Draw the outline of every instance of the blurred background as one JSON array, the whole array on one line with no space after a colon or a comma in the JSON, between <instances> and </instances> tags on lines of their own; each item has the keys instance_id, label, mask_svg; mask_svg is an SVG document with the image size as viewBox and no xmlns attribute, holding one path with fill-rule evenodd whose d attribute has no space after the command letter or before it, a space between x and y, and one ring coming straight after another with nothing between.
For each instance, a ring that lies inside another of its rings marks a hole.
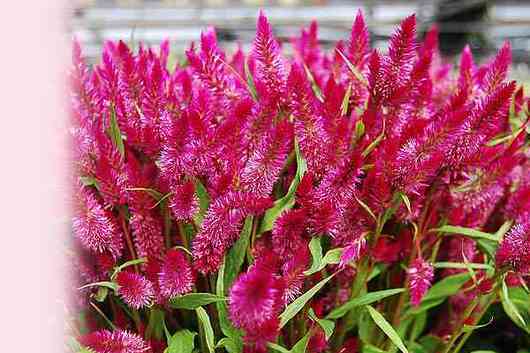
<instances>
[{"instance_id":1,"label":"blurred background","mask_svg":"<svg viewBox=\"0 0 530 353\"><path fill-rule=\"evenodd\" d=\"M512 43L514 62L512 75L521 81L530 82L530 1L500 0L441 0L395 1L369 0L359 1L337 0L75 0L70 4L72 12L69 29L83 44L85 53L91 62L97 61L103 40L128 40L141 41L147 44L156 45L166 38L170 39L172 52L181 54L190 42L199 39L200 32L210 24L216 27L220 41L229 50L239 43L248 47L254 36L256 16L259 8L264 8L268 17L273 24L276 36L282 41L287 41L299 32L300 25L308 25L312 19L318 20L321 44L324 48L333 46L338 39L347 39L357 9L362 9L371 32L372 46L384 49L388 38L397 23L411 13L417 13L420 35L433 23L437 23L440 30L440 44L443 55L452 60L467 42L471 45L473 52L479 59L492 54L507 39Z\"/></svg>"}]
</instances>

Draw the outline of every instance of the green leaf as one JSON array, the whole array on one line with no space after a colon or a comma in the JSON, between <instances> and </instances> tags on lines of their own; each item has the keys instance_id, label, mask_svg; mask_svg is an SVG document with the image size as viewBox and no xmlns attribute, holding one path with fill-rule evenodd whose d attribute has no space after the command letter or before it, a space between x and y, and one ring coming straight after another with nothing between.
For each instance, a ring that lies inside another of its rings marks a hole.
<instances>
[{"instance_id":1,"label":"green leaf","mask_svg":"<svg viewBox=\"0 0 530 353\"><path fill-rule=\"evenodd\" d=\"M192 353L195 347L195 337L197 333L185 329L178 331L172 335L168 341L168 346L165 353Z\"/></svg>"},{"instance_id":2,"label":"green leaf","mask_svg":"<svg viewBox=\"0 0 530 353\"><path fill-rule=\"evenodd\" d=\"M226 335L230 342L221 340L218 344L219 345L222 341L229 345L227 349L231 353L236 353L240 352L243 348L242 333L233 326L231 322L228 318L228 313L226 305L226 302L221 301L216 303L218 314L219 324L222 332ZM226 258L221 265L218 271L216 290L218 296L224 296L224 288L225 276Z\"/></svg>"},{"instance_id":3,"label":"green leaf","mask_svg":"<svg viewBox=\"0 0 530 353\"><path fill-rule=\"evenodd\" d=\"M231 287L232 283L239 274L245 258L246 250L249 244L252 231L253 218L250 216L246 218L239 238L234 244L228 253L225 263L224 286L225 290Z\"/></svg>"},{"instance_id":4,"label":"green leaf","mask_svg":"<svg viewBox=\"0 0 530 353\"><path fill-rule=\"evenodd\" d=\"M360 120L356 122L355 129L355 136L358 141L364 134L365 132L365 126L362 120Z\"/></svg>"},{"instance_id":5,"label":"green leaf","mask_svg":"<svg viewBox=\"0 0 530 353\"><path fill-rule=\"evenodd\" d=\"M210 319L205 309L201 307L195 308L195 310L202 329L204 333L207 346L210 353L215 353L215 338L213 329L211 325Z\"/></svg>"},{"instance_id":6,"label":"green leaf","mask_svg":"<svg viewBox=\"0 0 530 353\"><path fill-rule=\"evenodd\" d=\"M308 312L310 318L318 324L323 330L325 334L326 340L330 340L329 339L333 333L335 327L335 323L333 321L325 319L321 319L317 317L313 309L314 308L310 308Z\"/></svg>"},{"instance_id":7,"label":"green leaf","mask_svg":"<svg viewBox=\"0 0 530 353\"><path fill-rule=\"evenodd\" d=\"M473 269L477 269L494 270L494 269L491 265L480 263L470 263L446 262L435 262L437 263L433 263L433 267L436 268L445 268L462 269L466 269L470 268Z\"/></svg>"},{"instance_id":8,"label":"green leaf","mask_svg":"<svg viewBox=\"0 0 530 353\"><path fill-rule=\"evenodd\" d=\"M102 281L100 282L90 283L78 288L79 290L91 287L97 286L101 287L105 287L114 290L112 291L116 291L118 286L117 285L116 283L107 281Z\"/></svg>"},{"instance_id":9,"label":"green leaf","mask_svg":"<svg viewBox=\"0 0 530 353\"><path fill-rule=\"evenodd\" d=\"M114 280L119 272L121 272L124 268L135 265L145 263L147 260L147 258L143 257L145 258L142 258L130 260L116 267L115 268L113 273L111 276L111 280Z\"/></svg>"},{"instance_id":10,"label":"green leaf","mask_svg":"<svg viewBox=\"0 0 530 353\"><path fill-rule=\"evenodd\" d=\"M254 101L258 101L257 91L255 86L253 77L248 66L248 60L245 60L244 65L244 69L247 80L247 86L249 90L249 92L254 100Z\"/></svg>"},{"instance_id":11,"label":"green leaf","mask_svg":"<svg viewBox=\"0 0 530 353\"><path fill-rule=\"evenodd\" d=\"M348 312L352 309L356 307L370 304L400 293L406 290L404 288L393 288L395 289L390 289L372 292L366 294L359 297L353 299L333 310L325 317L328 319L337 319L342 317Z\"/></svg>"},{"instance_id":12,"label":"green leaf","mask_svg":"<svg viewBox=\"0 0 530 353\"><path fill-rule=\"evenodd\" d=\"M297 141L295 139L295 149L297 164L297 171L286 195L275 201L274 206L266 211L262 220L259 231L260 234L273 228L274 223L279 216L286 210L291 208L295 202L295 196L296 190L304 175L307 169L307 164L301 154Z\"/></svg>"},{"instance_id":13,"label":"green leaf","mask_svg":"<svg viewBox=\"0 0 530 353\"><path fill-rule=\"evenodd\" d=\"M475 351L470 352L472 353L497 353L497 352L489 350L477 350Z\"/></svg>"},{"instance_id":14,"label":"green leaf","mask_svg":"<svg viewBox=\"0 0 530 353\"><path fill-rule=\"evenodd\" d=\"M517 307L512 301L509 294L508 287L503 279L502 283L502 287L500 291L500 296L503 309L510 318L515 324L523 329L529 333L530 331L523 317L519 311Z\"/></svg>"},{"instance_id":15,"label":"green leaf","mask_svg":"<svg viewBox=\"0 0 530 353\"><path fill-rule=\"evenodd\" d=\"M367 86L368 82L362 73L358 70L356 66L351 63L350 61L344 54L341 50L337 49L336 50L342 58L351 72L354 76L362 85Z\"/></svg>"},{"instance_id":16,"label":"green leaf","mask_svg":"<svg viewBox=\"0 0 530 353\"><path fill-rule=\"evenodd\" d=\"M193 310L205 305L213 303L227 300L226 298L214 294L208 293L191 293L185 295L172 298L168 301L171 307L177 309L184 309Z\"/></svg>"},{"instance_id":17,"label":"green leaf","mask_svg":"<svg viewBox=\"0 0 530 353\"><path fill-rule=\"evenodd\" d=\"M206 189L202 183L198 179L194 178L193 181L195 188L195 192L198 198L199 202L199 210L194 216L195 223L199 225L203 223L202 222L207 212L209 206L210 200L209 196Z\"/></svg>"},{"instance_id":18,"label":"green leaf","mask_svg":"<svg viewBox=\"0 0 530 353\"><path fill-rule=\"evenodd\" d=\"M289 350L275 343L270 342L266 345L270 348L281 353L292 353Z\"/></svg>"},{"instance_id":19,"label":"green leaf","mask_svg":"<svg viewBox=\"0 0 530 353\"><path fill-rule=\"evenodd\" d=\"M410 341L415 341L421 334L424 330L426 326L427 322L427 312L424 312L414 317L415 318L413 323L409 337Z\"/></svg>"},{"instance_id":20,"label":"green leaf","mask_svg":"<svg viewBox=\"0 0 530 353\"><path fill-rule=\"evenodd\" d=\"M238 353L242 351L242 347L243 347L242 342L241 340L241 344L232 338L228 337L224 337L217 343L216 347L219 348L224 347L227 352L230 353Z\"/></svg>"},{"instance_id":21,"label":"green leaf","mask_svg":"<svg viewBox=\"0 0 530 353\"><path fill-rule=\"evenodd\" d=\"M485 324L471 325L464 324L462 328L462 331L465 332L469 332L485 327L489 325L493 322L493 315L490 320L486 323Z\"/></svg>"},{"instance_id":22,"label":"green leaf","mask_svg":"<svg viewBox=\"0 0 530 353\"><path fill-rule=\"evenodd\" d=\"M104 302L108 294L109 288L107 287L99 287L95 295L94 294L94 299L99 302Z\"/></svg>"},{"instance_id":23,"label":"green leaf","mask_svg":"<svg viewBox=\"0 0 530 353\"><path fill-rule=\"evenodd\" d=\"M487 255L489 259L494 259L495 257L496 250L498 246L498 242L486 239L476 239L477 244L480 249Z\"/></svg>"},{"instance_id":24,"label":"green leaf","mask_svg":"<svg viewBox=\"0 0 530 353\"><path fill-rule=\"evenodd\" d=\"M114 145L118 150L122 158L124 157L125 151L124 145L121 133L118 124L116 114L114 107L111 107L110 113L109 130L108 132L110 136L111 140Z\"/></svg>"},{"instance_id":25,"label":"green leaf","mask_svg":"<svg viewBox=\"0 0 530 353\"><path fill-rule=\"evenodd\" d=\"M438 337L430 335L425 335L425 336L420 337L419 342L425 351L429 353L437 353L441 351L441 349L445 344L445 342L443 341Z\"/></svg>"},{"instance_id":26,"label":"green leaf","mask_svg":"<svg viewBox=\"0 0 530 353\"><path fill-rule=\"evenodd\" d=\"M346 115L348 111L349 103L352 91L351 86L352 85L348 85L347 89L344 95L341 105L341 115Z\"/></svg>"},{"instance_id":27,"label":"green leaf","mask_svg":"<svg viewBox=\"0 0 530 353\"><path fill-rule=\"evenodd\" d=\"M304 271L304 275L308 276L320 271L324 268L329 264L337 264L340 262L340 258L344 248L338 248L332 249L327 252L325 256L322 256L321 237L315 237L310 240L309 246L312 257L312 265L308 270Z\"/></svg>"},{"instance_id":28,"label":"green leaf","mask_svg":"<svg viewBox=\"0 0 530 353\"><path fill-rule=\"evenodd\" d=\"M311 331L309 331L306 335L299 340L293 347L290 352L293 353L305 353L306 351L307 346L309 342L309 340L311 336Z\"/></svg>"},{"instance_id":29,"label":"green leaf","mask_svg":"<svg viewBox=\"0 0 530 353\"><path fill-rule=\"evenodd\" d=\"M499 242L500 239L498 235L496 235L480 231L470 228L463 227L457 226L445 225L439 228L433 229L430 231L452 234L460 234L468 236L472 238L479 239L487 239L492 241Z\"/></svg>"},{"instance_id":30,"label":"green leaf","mask_svg":"<svg viewBox=\"0 0 530 353\"><path fill-rule=\"evenodd\" d=\"M321 270L325 266L322 262L323 258L321 242L321 237L313 237L309 243L309 247L312 258L312 265L308 270L304 271L304 275L308 276Z\"/></svg>"},{"instance_id":31,"label":"green leaf","mask_svg":"<svg viewBox=\"0 0 530 353\"><path fill-rule=\"evenodd\" d=\"M79 179L84 186L93 186L97 187L98 183L96 178L92 176L80 176Z\"/></svg>"},{"instance_id":32,"label":"green leaf","mask_svg":"<svg viewBox=\"0 0 530 353\"><path fill-rule=\"evenodd\" d=\"M379 144L383 139L385 135L386 122L383 118L382 125L382 130L380 134L370 144L362 153L362 157L366 158Z\"/></svg>"},{"instance_id":33,"label":"green leaf","mask_svg":"<svg viewBox=\"0 0 530 353\"><path fill-rule=\"evenodd\" d=\"M409 213L412 213L411 204L410 200L407 195L401 192L399 192L399 195L406 207Z\"/></svg>"},{"instance_id":34,"label":"green leaf","mask_svg":"<svg viewBox=\"0 0 530 353\"><path fill-rule=\"evenodd\" d=\"M164 332L165 318L165 314L163 310L156 308L152 308L150 311L148 324L146 330L145 334L147 339L151 339L154 338L158 340L162 339Z\"/></svg>"},{"instance_id":35,"label":"green leaf","mask_svg":"<svg viewBox=\"0 0 530 353\"><path fill-rule=\"evenodd\" d=\"M385 353L388 351L385 351L371 344L363 344L362 351L362 353Z\"/></svg>"},{"instance_id":36,"label":"green leaf","mask_svg":"<svg viewBox=\"0 0 530 353\"><path fill-rule=\"evenodd\" d=\"M375 309L368 305L366 307L370 315L376 324L389 338L403 353L408 353L408 351L399 335L397 333L382 315Z\"/></svg>"},{"instance_id":37,"label":"green leaf","mask_svg":"<svg viewBox=\"0 0 530 353\"><path fill-rule=\"evenodd\" d=\"M302 295L289 304L283 312L279 315L280 321L280 329L301 310L310 299L328 282L336 275L334 274L322 280Z\"/></svg>"}]
</instances>

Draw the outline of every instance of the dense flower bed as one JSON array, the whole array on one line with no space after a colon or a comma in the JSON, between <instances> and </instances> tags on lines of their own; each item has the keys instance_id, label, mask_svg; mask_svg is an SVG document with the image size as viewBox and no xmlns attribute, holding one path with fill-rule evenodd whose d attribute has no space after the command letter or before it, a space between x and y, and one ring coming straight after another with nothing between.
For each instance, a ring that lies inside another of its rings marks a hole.
<instances>
[{"instance_id":1,"label":"dense flower bed","mask_svg":"<svg viewBox=\"0 0 530 353\"><path fill-rule=\"evenodd\" d=\"M439 57L435 27L417 42L415 16L407 17L391 36L387 55L370 49L369 34L361 13L356 16L349 39L328 54L319 48L316 22L292 40L293 57L285 57L265 15L260 13L251 52L226 55L217 43L213 28L202 34L200 45L191 44L183 62L168 68L169 42L165 42L156 50L141 45L134 50L122 42L106 42L100 64L90 68L84 63L79 45L74 43L71 75L72 189L74 209L71 265L73 297L69 305L73 351L106 353L175 352L394 352L443 353L460 351L473 331L482 329L490 306L499 302L516 325L529 333L530 305L524 280L530 270L530 165L527 133L528 101L520 87L506 79L512 56L507 42L493 59L478 67L466 46L457 69Z\"/></svg>"}]
</instances>

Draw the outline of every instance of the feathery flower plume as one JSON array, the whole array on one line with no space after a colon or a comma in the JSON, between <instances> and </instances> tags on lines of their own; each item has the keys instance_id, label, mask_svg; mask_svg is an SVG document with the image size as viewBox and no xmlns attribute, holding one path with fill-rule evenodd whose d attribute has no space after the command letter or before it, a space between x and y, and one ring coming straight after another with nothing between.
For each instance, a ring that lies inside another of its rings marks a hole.
<instances>
[{"instance_id":1,"label":"feathery flower plume","mask_svg":"<svg viewBox=\"0 0 530 353\"><path fill-rule=\"evenodd\" d=\"M170 298L175 296L184 294L189 292L193 289L194 281L194 274L186 255L182 251L171 249L166 254L166 256L160 270L158 277L159 284L162 296L166 298Z\"/></svg>"},{"instance_id":2,"label":"feathery flower plume","mask_svg":"<svg viewBox=\"0 0 530 353\"><path fill-rule=\"evenodd\" d=\"M84 188L77 193L79 198L75 214L72 221L73 232L85 248L97 253L110 252L115 259L120 258L123 248L123 242L121 233L110 211L104 209L100 203L96 198L93 192Z\"/></svg>"},{"instance_id":3,"label":"feathery flower plume","mask_svg":"<svg viewBox=\"0 0 530 353\"><path fill-rule=\"evenodd\" d=\"M427 291L430 287L433 279L434 273L432 265L424 260L424 259L418 256L411 264L408 270L409 281L409 285L411 300L412 305L417 306L419 305L423 297Z\"/></svg>"},{"instance_id":4,"label":"feathery flower plume","mask_svg":"<svg viewBox=\"0 0 530 353\"><path fill-rule=\"evenodd\" d=\"M117 274L116 281L118 285L118 295L123 299L126 304L135 309L139 309L150 305L154 297L154 291L152 283L143 276L139 274L124 270Z\"/></svg>"},{"instance_id":5,"label":"feathery flower plume","mask_svg":"<svg viewBox=\"0 0 530 353\"><path fill-rule=\"evenodd\" d=\"M263 254L263 257L257 259L255 264L245 273L240 275L230 290L229 299L229 313L232 321L236 327L244 330L246 347L253 349L257 352L266 352L266 343L275 339L278 333L278 327L279 323L278 316L282 308L284 301L284 285L282 280L276 275L275 275L267 254Z\"/></svg>"},{"instance_id":6,"label":"feathery flower plume","mask_svg":"<svg viewBox=\"0 0 530 353\"><path fill-rule=\"evenodd\" d=\"M278 178L289 153L292 149L292 139L293 131L292 124L286 121L282 121L269 132L264 135L248 161L241 173L241 185L244 190L263 197L269 196L272 191L274 184Z\"/></svg>"},{"instance_id":7,"label":"feathery flower plume","mask_svg":"<svg viewBox=\"0 0 530 353\"><path fill-rule=\"evenodd\" d=\"M366 62L369 51L369 33L361 10L358 10L353 24L351 29L350 38L348 46L347 56L351 63L361 70L363 69Z\"/></svg>"},{"instance_id":8,"label":"feathery flower plume","mask_svg":"<svg viewBox=\"0 0 530 353\"><path fill-rule=\"evenodd\" d=\"M80 338L80 343L97 353L145 353L150 352L151 348L139 335L127 331L119 330L114 331L104 330L100 330L84 336Z\"/></svg>"},{"instance_id":9,"label":"feathery flower plume","mask_svg":"<svg viewBox=\"0 0 530 353\"><path fill-rule=\"evenodd\" d=\"M515 224L505 236L498 248L496 255L496 262L498 267L508 267L518 273L525 274L530 270L530 219L526 219L519 223Z\"/></svg>"},{"instance_id":10,"label":"feathery flower plume","mask_svg":"<svg viewBox=\"0 0 530 353\"><path fill-rule=\"evenodd\" d=\"M229 192L214 201L210 206L201 227L194 240L193 245L193 250L194 264L199 271L206 274L217 270L225 253L232 244L237 238L239 232L243 221L246 216L258 214L270 207L272 203L270 199L257 196L250 193L238 192Z\"/></svg>"},{"instance_id":11,"label":"feathery flower plume","mask_svg":"<svg viewBox=\"0 0 530 353\"><path fill-rule=\"evenodd\" d=\"M279 45L273 35L271 26L263 11L260 11L257 22L257 27L256 36L253 45L252 54L256 64L255 71L255 83L259 93L272 104L277 104L281 98L285 91L287 76L287 69L283 58L281 57Z\"/></svg>"},{"instance_id":12,"label":"feathery flower plume","mask_svg":"<svg viewBox=\"0 0 530 353\"><path fill-rule=\"evenodd\" d=\"M180 185L175 185L172 189L172 195L169 202L169 207L172 213L176 220L183 220L190 219L198 211L199 207L199 201L197 196L195 193L195 188L192 181L188 181Z\"/></svg>"}]
</instances>

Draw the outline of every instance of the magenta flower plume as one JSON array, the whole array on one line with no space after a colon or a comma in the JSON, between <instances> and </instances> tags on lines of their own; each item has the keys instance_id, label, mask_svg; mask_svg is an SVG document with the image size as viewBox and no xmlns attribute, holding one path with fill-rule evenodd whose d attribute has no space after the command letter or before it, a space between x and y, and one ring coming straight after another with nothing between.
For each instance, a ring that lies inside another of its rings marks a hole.
<instances>
[{"instance_id":1,"label":"magenta flower plume","mask_svg":"<svg viewBox=\"0 0 530 353\"><path fill-rule=\"evenodd\" d=\"M187 293L193 289L194 281L194 274L188 259L186 258L186 254L179 250L170 249L167 253L159 273L158 278L161 294L164 298L169 298Z\"/></svg>"},{"instance_id":2,"label":"magenta flower plume","mask_svg":"<svg viewBox=\"0 0 530 353\"><path fill-rule=\"evenodd\" d=\"M413 261L408 270L409 281L409 285L411 300L412 305L417 306L419 305L423 297L427 291L430 287L433 279L434 273L432 265L424 260L423 258L419 257Z\"/></svg>"},{"instance_id":3,"label":"magenta flower plume","mask_svg":"<svg viewBox=\"0 0 530 353\"><path fill-rule=\"evenodd\" d=\"M498 249L496 255L496 262L498 267L508 267L516 272L527 274L530 270L530 218L525 220L520 223L515 224L505 236Z\"/></svg>"},{"instance_id":4,"label":"magenta flower plume","mask_svg":"<svg viewBox=\"0 0 530 353\"><path fill-rule=\"evenodd\" d=\"M104 209L100 202L96 198L92 191L83 188L79 193L79 198L76 211L72 221L73 232L85 248L97 253L110 252L115 259L120 258L123 248L123 241L119 228L110 212Z\"/></svg>"},{"instance_id":5,"label":"magenta flower plume","mask_svg":"<svg viewBox=\"0 0 530 353\"><path fill-rule=\"evenodd\" d=\"M290 210L282 214L275 222L272 232L272 237L273 251L281 257L290 257L297 253L300 248L306 246L306 242L303 236L307 225L307 215L305 209L297 209L295 210Z\"/></svg>"},{"instance_id":6,"label":"magenta flower plume","mask_svg":"<svg viewBox=\"0 0 530 353\"><path fill-rule=\"evenodd\" d=\"M244 218L248 215L259 214L272 205L271 199L267 198L259 197L249 193L235 192L230 192L225 195L220 197L212 203L202 224L200 230L196 236L193 243L193 248L194 264L198 270L204 273L209 273L217 270L225 253L232 244L237 238Z\"/></svg>"},{"instance_id":7,"label":"magenta flower plume","mask_svg":"<svg viewBox=\"0 0 530 353\"><path fill-rule=\"evenodd\" d=\"M143 276L139 274L128 271L122 271L116 276L116 281L118 285L118 295L123 299L126 304L135 309L139 309L150 305L154 297L154 289L152 283Z\"/></svg>"},{"instance_id":8,"label":"magenta flower plume","mask_svg":"<svg viewBox=\"0 0 530 353\"><path fill-rule=\"evenodd\" d=\"M257 22L257 28L256 37L254 41L252 55L256 61L255 76L256 85L261 94L268 98L272 104L278 103L281 96L285 91L287 76L286 64L281 56L279 46L273 35L271 26L264 13L260 11Z\"/></svg>"},{"instance_id":9,"label":"magenta flower plume","mask_svg":"<svg viewBox=\"0 0 530 353\"><path fill-rule=\"evenodd\" d=\"M119 330L114 331L104 330L100 330L81 337L79 341L82 345L87 347L97 353L146 353L151 351L150 346L138 335L127 331Z\"/></svg>"},{"instance_id":10,"label":"magenta flower plume","mask_svg":"<svg viewBox=\"0 0 530 353\"><path fill-rule=\"evenodd\" d=\"M352 26L348 48L348 58L352 64L356 66L359 69L363 69L367 59L369 51L369 33L361 10L358 10L354 22Z\"/></svg>"},{"instance_id":11,"label":"magenta flower plume","mask_svg":"<svg viewBox=\"0 0 530 353\"><path fill-rule=\"evenodd\" d=\"M250 270L245 274L241 275L234 284L230 291L229 306L231 318L237 327L242 329L249 330L256 328L268 320L274 317L277 312L278 302L282 297L282 292L277 278L271 272L259 267Z\"/></svg>"},{"instance_id":12,"label":"magenta flower plume","mask_svg":"<svg viewBox=\"0 0 530 353\"><path fill-rule=\"evenodd\" d=\"M241 174L241 183L243 188L251 193L265 197L269 195L283 167L288 154L292 149L292 141L293 131L292 124L285 121L280 123L268 133L264 135L248 161Z\"/></svg>"},{"instance_id":13,"label":"magenta flower plume","mask_svg":"<svg viewBox=\"0 0 530 353\"><path fill-rule=\"evenodd\" d=\"M192 181L188 181L181 185L175 185L172 191L172 195L170 199L169 206L174 217L178 220L183 220L190 219L198 211L199 207L199 201L197 196L195 193L195 188Z\"/></svg>"}]
</instances>

